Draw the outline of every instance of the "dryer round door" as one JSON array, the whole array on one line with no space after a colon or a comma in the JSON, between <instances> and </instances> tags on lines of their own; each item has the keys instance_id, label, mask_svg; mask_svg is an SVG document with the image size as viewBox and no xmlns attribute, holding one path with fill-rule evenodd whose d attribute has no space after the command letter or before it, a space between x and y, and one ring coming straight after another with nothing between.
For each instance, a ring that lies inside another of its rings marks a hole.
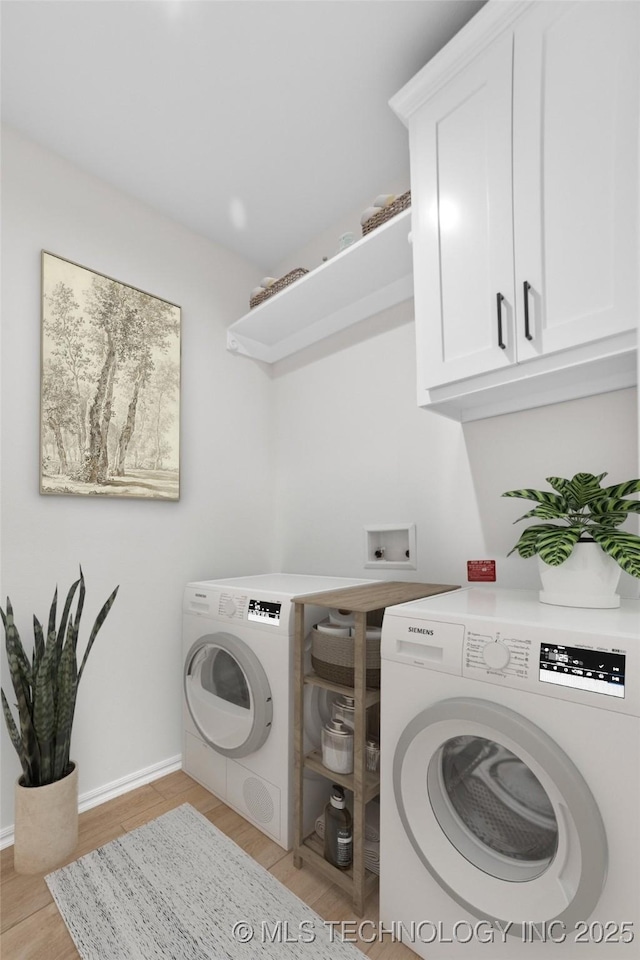
<instances>
[{"instance_id":1,"label":"dryer round door","mask_svg":"<svg viewBox=\"0 0 640 960\"><path fill-rule=\"evenodd\" d=\"M304 691L304 748L306 753L314 749L320 750L322 729L332 718L331 707L338 694L322 687L305 684ZM312 671L311 654L312 636L310 632L305 638L304 651L304 668L305 674ZM305 768L305 775L311 776L313 772Z\"/></svg>"},{"instance_id":2,"label":"dryer round door","mask_svg":"<svg viewBox=\"0 0 640 960\"><path fill-rule=\"evenodd\" d=\"M524 924L557 921L568 928L591 915L604 885L608 861L606 836L600 812L582 775L561 748L537 726L510 709L481 700L460 698L442 701L420 713L407 726L398 740L393 762L394 793L400 817L414 851L441 887L472 915L509 925L508 933L522 938Z\"/></svg>"},{"instance_id":3,"label":"dryer round door","mask_svg":"<svg viewBox=\"0 0 640 960\"><path fill-rule=\"evenodd\" d=\"M192 720L204 740L219 753L234 758L244 757L254 752L264 744L270 732L272 719L272 696L267 676L258 658L250 647L237 637L223 633L202 636L189 650L184 666L184 695Z\"/></svg>"}]
</instances>

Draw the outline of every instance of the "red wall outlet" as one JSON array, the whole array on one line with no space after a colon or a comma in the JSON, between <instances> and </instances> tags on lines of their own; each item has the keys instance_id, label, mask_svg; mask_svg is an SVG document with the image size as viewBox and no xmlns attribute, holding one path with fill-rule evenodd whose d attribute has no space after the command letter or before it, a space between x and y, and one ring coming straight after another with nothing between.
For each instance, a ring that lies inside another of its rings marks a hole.
<instances>
[{"instance_id":1,"label":"red wall outlet","mask_svg":"<svg viewBox=\"0 0 640 960\"><path fill-rule=\"evenodd\" d=\"M496 564L494 560L475 560L467 562L468 581L473 582L481 581L482 582L496 582Z\"/></svg>"}]
</instances>

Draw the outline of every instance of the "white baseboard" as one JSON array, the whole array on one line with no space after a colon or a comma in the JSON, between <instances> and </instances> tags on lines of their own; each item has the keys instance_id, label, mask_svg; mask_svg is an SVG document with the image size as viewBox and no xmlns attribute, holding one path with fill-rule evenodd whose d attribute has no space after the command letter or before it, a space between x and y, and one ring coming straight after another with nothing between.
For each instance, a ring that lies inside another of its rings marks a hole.
<instances>
[{"instance_id":1,"label":"white baseboard","mask_svg":"<svg viewBox=\"0 0 640 960\"><path fill-rule=\"evenodd\" d=\"M79 797L79 813L83 812L158 779L182 768L182 757L179 756L157 763L98 788L86 792ZM12 825L0 830L0 850L14 843L14 826Z\"/></svg>"}]
</instances>

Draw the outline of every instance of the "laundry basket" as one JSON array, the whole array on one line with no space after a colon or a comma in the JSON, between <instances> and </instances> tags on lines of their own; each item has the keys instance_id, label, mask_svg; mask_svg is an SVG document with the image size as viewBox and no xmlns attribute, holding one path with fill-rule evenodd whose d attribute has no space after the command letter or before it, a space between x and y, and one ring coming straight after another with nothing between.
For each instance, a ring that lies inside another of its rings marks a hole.
<instances>
[{"instance_id":1,"label":"laundry basket","mask_svg":"<svg viewBox=\"0 0 640 960\"><path fill-rule=\"evenodd\" d=\"M258 305L270 297L279 292L309 272L307 268L296 268L277 280L269 287L264 289L250 297L250 307L251 309Z\"/></svg>"},{"instance_id":2,"label":"laundry basket","mask_svg":"<svg viewBox=\"0 0 640 960\"><path fill-rule=\"evenodd\" d=\"M314 627L311 632L311 660L313 668L318 676L329 681L347 686L354 687L354 638L324 633ZM366 643L366 687L379 689L381 673L380 640L379 631L370 631Z\"/></svg>"}]
</instances>

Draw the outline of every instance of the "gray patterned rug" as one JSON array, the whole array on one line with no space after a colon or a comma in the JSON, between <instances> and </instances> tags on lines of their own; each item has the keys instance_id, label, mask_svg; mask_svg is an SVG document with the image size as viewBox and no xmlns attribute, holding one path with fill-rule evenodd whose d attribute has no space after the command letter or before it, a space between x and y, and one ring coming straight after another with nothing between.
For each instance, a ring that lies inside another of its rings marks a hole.
<instances>
[{"instance_id":1,"label":"gray patterned rug","mask_svg":"<svg viewBox=\"0 0 640 960\"><path fill-rule=\"evenodd\" d=\"M363 954L353 945L339 940L336 931L188 803L183 805L45 877L46 882L83 960L249 960L286 957L295 960L363 960Z\"/></svg>"}]
</instances>

